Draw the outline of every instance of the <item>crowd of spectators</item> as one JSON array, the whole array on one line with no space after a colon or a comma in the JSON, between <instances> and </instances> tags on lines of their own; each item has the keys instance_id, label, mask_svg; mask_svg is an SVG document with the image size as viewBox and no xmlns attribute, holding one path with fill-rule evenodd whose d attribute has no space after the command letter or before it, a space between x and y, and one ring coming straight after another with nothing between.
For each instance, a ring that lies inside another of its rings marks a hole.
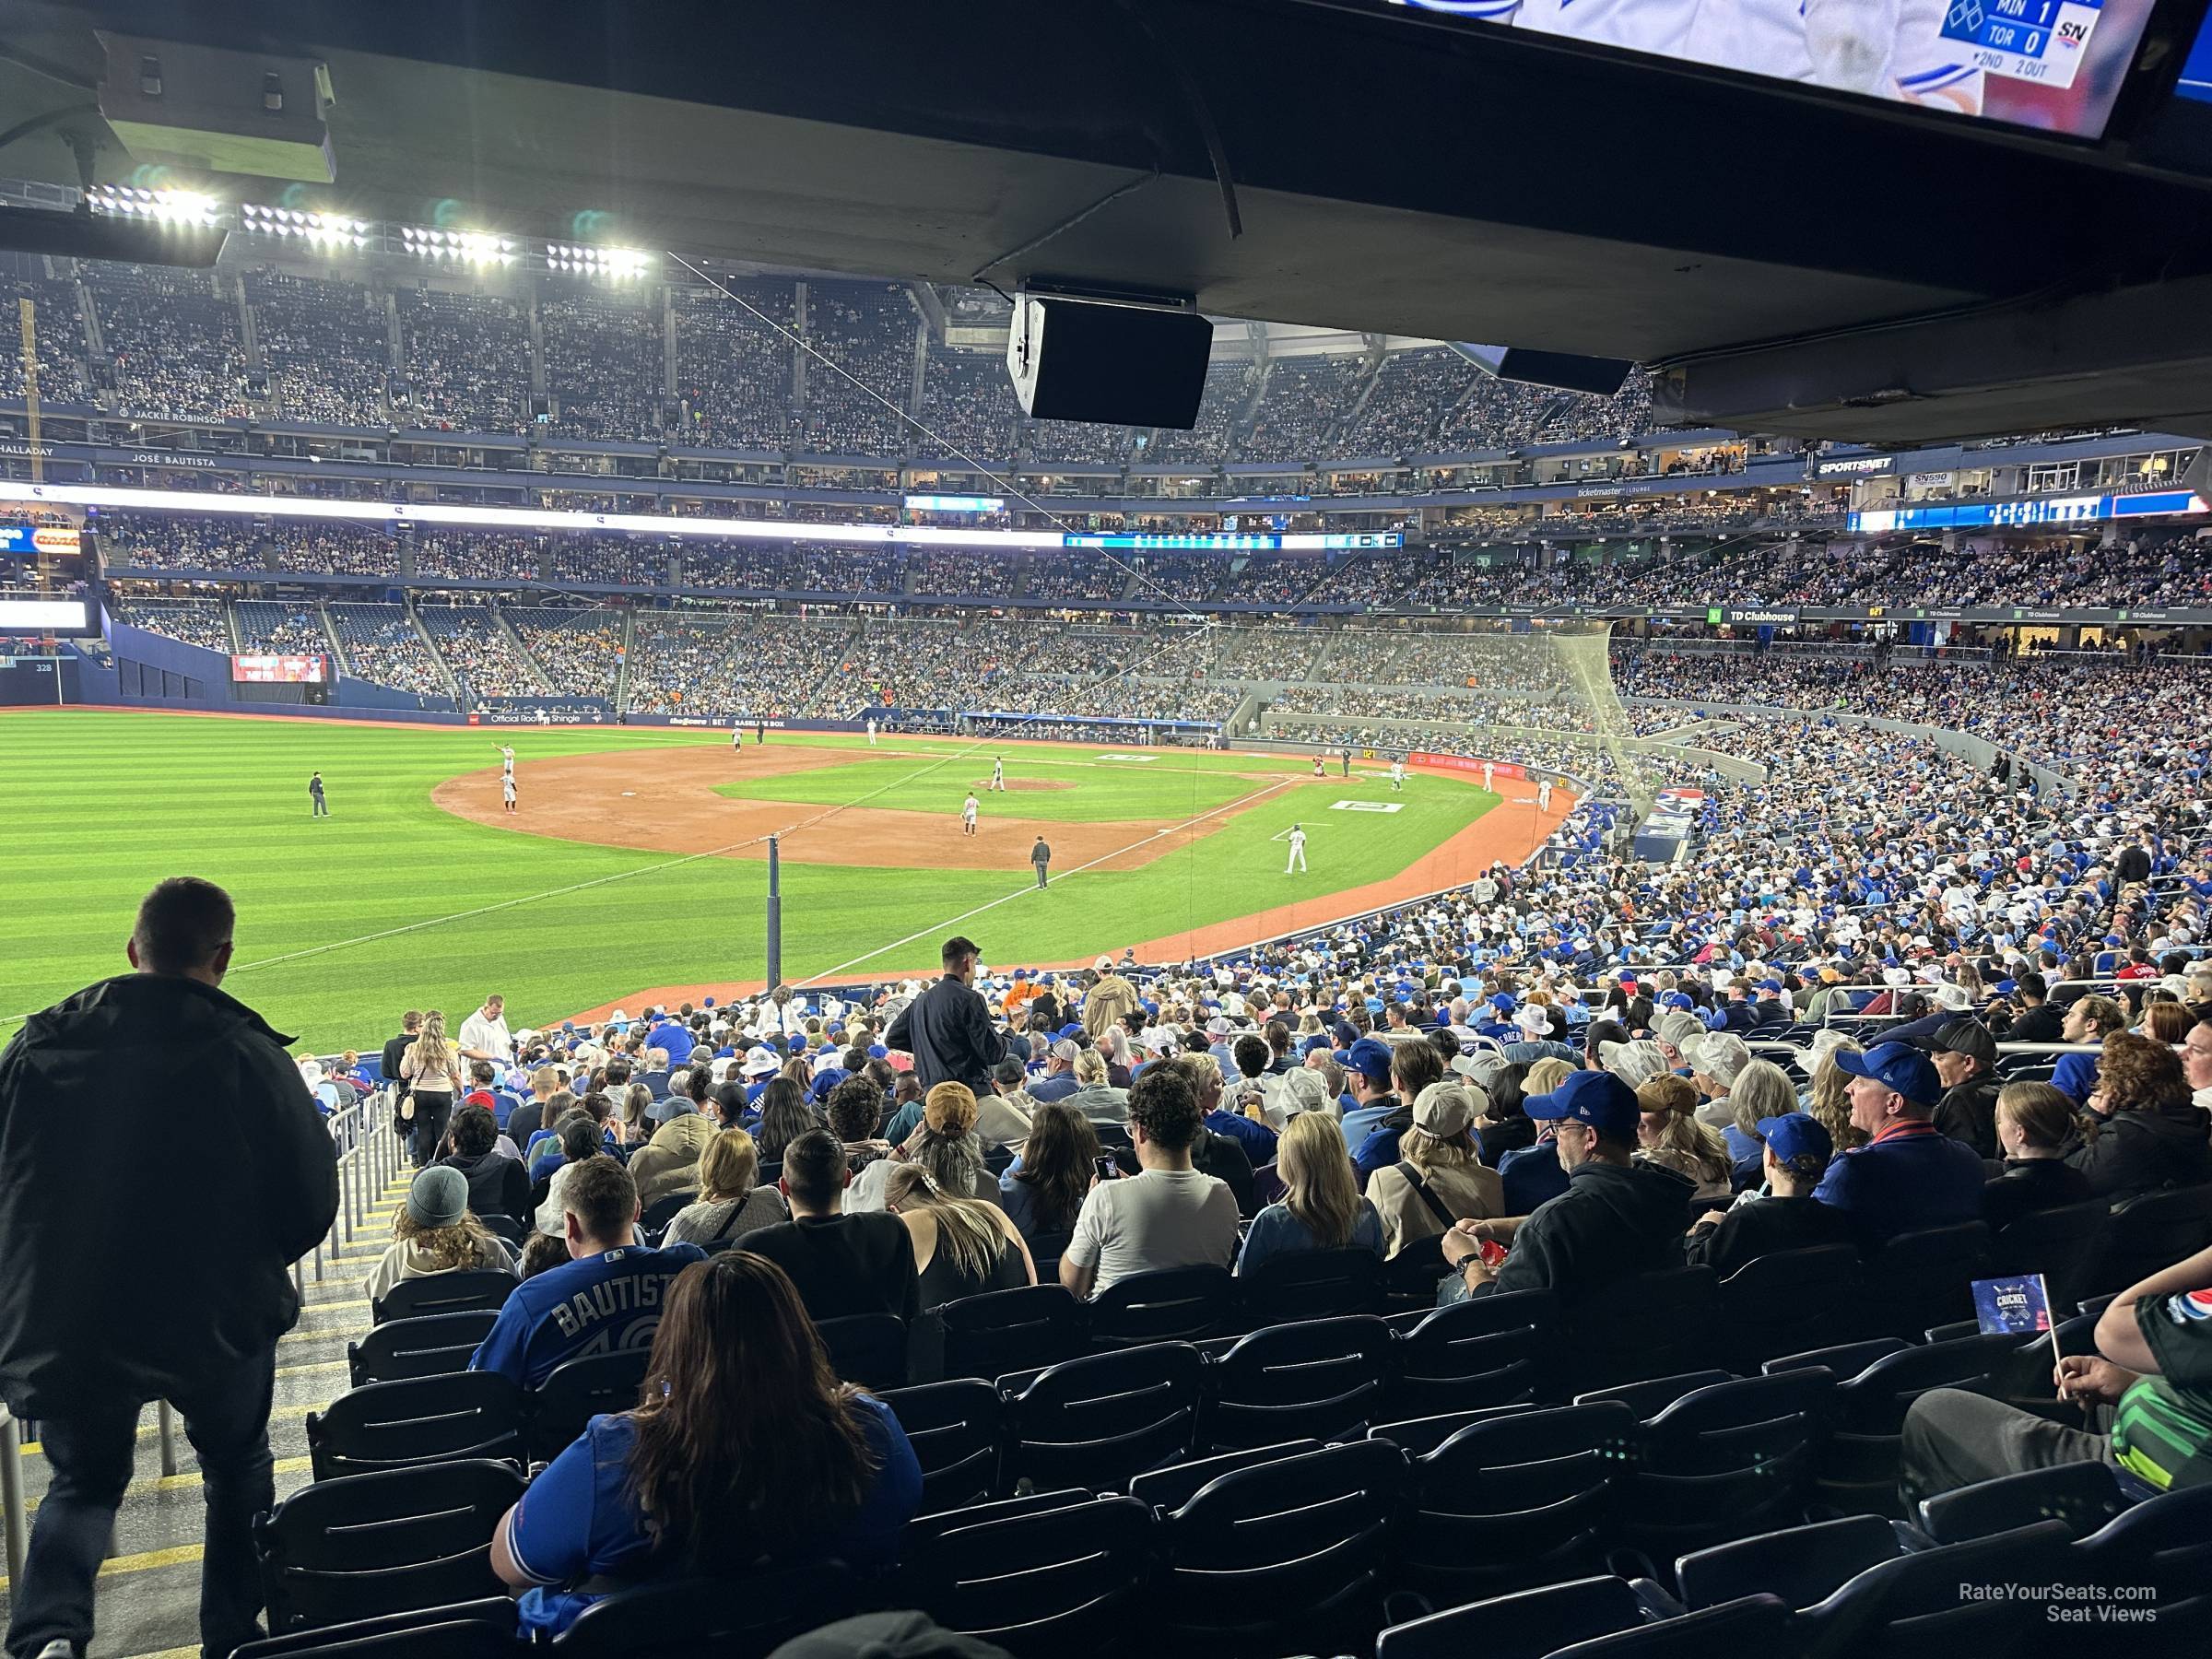
<instances>
[{"instance_id":1,"label":"crowd of spectators","mask_svg":"<svg viewBox=\"0 0 2212 1659\"><path fill-rule=\"evenodd\" d=\"M394 579L399 573L398 542L383 528L296 520L273 521L269 538L277 569L282 571Z\"/></svg>"},{"instance_id":2,"label":"crowd of spectators","mask_svg":"<svg viewBox=\"0 0 2212 1659\"><path fill-rule=\"evenodd\" d=\"M1140 457L1145 465L1187 464L1209 471L1224 461L1231 436L1250 405L1254 377L1253 364L1244 359L1225 359L1210 362L1194 428L1187 429L1159 428Z\"/></svg>"},{"instance_id":3,"label":"crowd of spectators","mask_svg":"<svg viewBox=\"0 0 2212 1659\"><path fill-rule=\"evenodd\" d=\"M925 548L912 549L907 558L912 593L953 597L1003 598L1012 596L1022 568L1021 555Z\"/></svg>"},{"instance_id":4,"label":"crowd of spectators","mask_svg":"<svg viewBox=\"0 0 2212 1659\"><path fill-rule=\"evenodd\" d=\"M398 293L404 383L394 388L394 401L418 426L509 434L524 430L530 419L533 351L526 307L502 295L421 287Z\"/></svg>"},{"instance_id":5,"label":"crowd of spectators","mask_svg":"<svg viewBox=\"0 0 2212 1659\"><path fill-rule=\"evenodd\" d=\"M552 541L551 578L558 582L635 587L665 586L669 582L671 561L677 549L669 540L641 535L562 535Z\"/></svg>"},{"instance_id":6,"label":"crowd of spectators","mask_svg":"<svg viewBox=\"0 0 2212 1659\"><path fill-rule=\"evenodd\" d=\"M831 671L853 627L848 620L780 618L758 613L694 611L641 616L634 625L634 652L629 665L628 706L636 711L720 718L786 716L808 708L813 692Z\"/></svg>"},{"instance_id":7,"label":"crowd of spectators","mask_svg":"<svg viewBox=\"0 0 2212 1659\"><path fill-rule=\"evenodd\" d=\"M842 374L811 359L806 368L805 421L800 447L811 453L896 456L906 453L912 436L902 415L911 410L921 317L902 286L816 281L808 284L806 340L813 349L835 362Z\"/></svg>"},{"instance_id":8,"label":"crowd of spectators","mask_svg":"<svg viewBox=\"0 0 2212 1659\"><path fill-rule=\"evenodd\" d=\"M289 654L328 656L331 643L312 602L241 601L233 606L240 651L248 653Z\"/></svg>"},{"instance_id":9,"label":"crowd of spectators","mask_svg":"<svg viewBox=\"0 0 2212 1659\"><path fill-rule=\"evenodd\" d=\"M1000 354L959 351L932 344L926 359L920 424L924 429L915 439L916 453L924 457L968 459L998 465L1013 459L1017 427L1023 416Z\"/></svg>"},{"instance_id":10,"label":"crowd of spectators","mask_svg":"<svg viewBox=\"0 0 2212 1659\"><path fill-rule=\"evenodd\" d=\"M748 541L715 542L691 537L678 543L684 584L687 588L759 592L802 592L885 595L901 593L904 581L904 557L900 551L879 547L835 548L806 542L785 546Z\"/></svg>"},{"instance_id":11,"label":"crowd of spectators","mask_svg":"<svg viewBox=\"0 0 2212 1659\"><path fill-rule=\"evenodd\" d=\"M153 418L221 419L256 415L260 400L251 383L238 300L221 294L212 272L91 262L83 267L99 318L102 341L112 369L118 407L124 414Z\"/></svg>"},{"instance_id":12,"label":"crowd of spectators","mask_svg":"<svg viewBox=\"0 0 2212 1659\"><path fill-rule=\"evenodd\" d=\"M623 662L623 627L620 616L602 609L571 610L507 606L500 614L557 691L570 695L613 700Z\"/></svg>"},{"instance_id":13,"label":"crowd of spectators","mask_svg":"<svg viewBox=\"0 0 2212 1659\"><path fill-rule=\"evenodd\" d=\"M535 582L539 578L544 554L544 538L535 535L495 532L461 533L418 529L416 536L414 567L418 578L451 578L465 580Z\"/></svg>"},{"instance_id":14,"label":"crowd of spectators","mask_svg":"<svg viewBox=\"0 0 2212 1659\"><path fill-rule=\"evenodd\" d=\"M1164 566L1171 571L1174 561L1074 551L1032 554L1022 587L1023 598L1048 602L1067 599L1103 601L1122 598L1135 582L1135 591L1144 597L1154 598L1173 594L1173 586L1159 574Z\"/></svg>"},{"instance_id":15,"label":"crowd of spectators","mask_svg":"<svg viewBox=\"0 0 2212 1659\"><path fill-rule=\"evenodd\" d=\"M416 615L447 665L465 703L472 704L489 698L535 698L544 696L546 688L489 610L481 606L424 604L417 606Z\"/></svg>"},{"instance_id":16,"label":"crowd of spectators","mask_svg":"<svg viewBox=\"0 0 2212 1659\"><path fill-rule=\"evenodd\" d=\"M351 427L382 426L387 421L386 383L391 366L390 333L383 300L361 282L300 276L274 269L254 269L242 278L253 312L254 337L280 418Z\"/></svg>"},{"instance_id":17,"label":"crowd of spectators","mask_svg":"<svg viewBox=\"0 0 2212 1659\"><path fill-rule=\"evenodd\" d=\"M236 514L197 516L112 510L100 512L96 520L104 562L109 569L235 571L261 569L264 562L255 545L251 518Z\"/></svg>"},{"instance_id":18,"label":"crowd of spectators","mask_svg":"<svg viewBox=\"0 0 2212 1659\"><path fill-rule=\"evenodd\" d=\"M347 672L371 683L420 696L450 696L450 687L437 657L418 628L408 608L403 606L358 603L332 603L324 608L338 634Z\"/></svg>"},{"instance_id":19,"label":"crowd of spectators","mask_svg":"<svg viewBox=\"0 0 2212 1659\"><path fill-rule=\"evenodd\" d=\"M674 294L677 393L684 415L678 441L691 446L782 452L791 438L794 344L754 313L756 310L787 331L794 326L796 287L788 279L718 277L747 303L740 305L720 291L680 287Z\"/></svg>"},{"instance_id":20,"label":"crowd of spectators","mask_svg":"<svg viewBox=\"0 0 2212 1659\"><path fill-rule=\"evenodd\" d=\"M553 428L565 435L586 439L652 441L661 436L667 369L659 292L613 294L565 284L547 287L539 296L537 312L547 393L554 402Z\"/></svg>"},{"instance_id":21,"label":"crowd of spectators","mask_svg":"<svg viewBox=\"0 0 2212 1659\"><path fill-rule=\"evenodd\" d=\"M1339 453L1332 442L1351 406L1362 366L1360 360L1347 355L1280 358L1268 365L1263 392L1247 430L1236 446L1237 459L1253 463L1315 461Z\"/></svg>"},{"instance_id":22,"label":"crowd of spectators","mask_svg":"<svg viewBox=\"0 0 2212 1659\"><path fill-rule=\"evenodd\" d=\"M41 405L81 407L91 401L84 370L88 349L75 293L70 284L42 276L28 276L0 273L0 318L8 325L0 355L0 398L16 399L25 396L18 320L20 300L30 300L36 311L34 349Z\"/></svg>"},{"instance_id":23,"label":"crowd of spectators","mask_svg":"<svg viewBox=\"0 0 2212 1659\"><path fill-rule=\"evenodd\" d=\"M219 600L137 597L111 597L110 609L119 622L190 644L229 654L233 648L224 606Z\"/></svg>"}]
</instances>

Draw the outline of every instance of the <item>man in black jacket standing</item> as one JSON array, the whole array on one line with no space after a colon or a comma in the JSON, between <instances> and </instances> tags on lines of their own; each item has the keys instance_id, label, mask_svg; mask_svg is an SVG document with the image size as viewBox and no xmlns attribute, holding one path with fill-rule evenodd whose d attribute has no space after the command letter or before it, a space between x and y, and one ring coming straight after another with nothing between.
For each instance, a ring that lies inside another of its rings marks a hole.
<instances>
[{"instance_id":1,"label":"man in black jacket standing","mask_svg":"<svg viewBox=\"0 0 2212 1659\"><path fill-rule=\"evenodd\" d=\"M13 1586L7 1652L38 1659L81 1659L93 1635L93 1586L133 1465L137 1423L146 1401L165 1398L180 1409L201 1465L206 1509L200 1619L203 1648L218 1654L255 1638L262 1600L251 1535L252 1518L275 1501L268 1430L276 1340L300 1316L289 1266L329 1230L339 1196L333 1144L278 1033L218 988L232 959L233 905L220 887L182 877L159 883L142 901L126 951L135 972L98 982L29 1019L0 1059L0 1251L10 1268L0 1283L0 1394L18 1417L38 1418L53 1479L38 1511L21 1583ZM174 1213L180 1194L189 1194L194 1238L191 1249L150 1248L119 1221Z\"/></svg>"},{"instance_id":2,"label":"man in black jacket standing","mask_svg":"<svg viewBox=\"0 0 2212 1659\"><path fill-rule=\"evenodd\" d=\"M1006 1038L991 1022L987 1004L971 987L980 952L974 941L957 935L942 946L943 978L897 1015L885 1035L886 1047L912 1054L915 1075L924 1091L944 1081L960 1082L981 1098L996 1093L993 1069L1007 1052Z\"/></svg>"}]
</instances>

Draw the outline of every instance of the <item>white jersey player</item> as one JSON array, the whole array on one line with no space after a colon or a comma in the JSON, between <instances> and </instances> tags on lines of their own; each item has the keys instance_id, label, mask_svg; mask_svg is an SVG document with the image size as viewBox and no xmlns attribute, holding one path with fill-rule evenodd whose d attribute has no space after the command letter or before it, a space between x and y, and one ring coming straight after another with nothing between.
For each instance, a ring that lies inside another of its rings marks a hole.
<instances>
[{"instance_id":1,"label":"white jersey player","mask_svg":"<svg viewBox=\"0 0 2212 1659\"><path fill-rule=\"evenodd\" d=\"M996 792L1005 792L1006 787L1005 782L1003 758L994 758L990 789Z\"/></svg>"},{"instance_id":2,"label":"white jersey player","mask_svg":"<svg viewBox=\"0 0 2212 1659\"><path fill-rule=\"evenodd\" d=\"M514 752L511 746L501 745L500 750L502 759L502 778L512 780L514 771L515 760Z\"/></svg>"},{"instance_id":3,"label":"white jersey player","mask_svg":"<svg viewBox=\"0 0 2212 1659\"><path fill-rule=\"evenodd\" d=\"M1316 753L1312 759L1312 777L1318 781L1324 778L1324 760L1323 755Z\"/></svg>"},{"instance_id":4,"label":"white jersey player","mask_svg":"<svg viewBox=\"0 0 2212 1659\"><path fill-rule=\"evenodd\" d=\"M865 723L865 730L867 741L870 747L877 747L878 727L875 717L869 716Z\"/></svg>"},{"instance_id":5,"label":"white jersey player","mask_svg":"<svg viewBox=\"0 0 2212 1659\"><path fill-rule=\"evenodd\" d=\"M1288 838L1288 857L1285 873L1304 873L1307 867L1305 851L1307 836L1301 826L1294 823Z\"/></svg>"},{"instance_id":6,"label":"white jersey player","mask_svg":"<svg viewBox=\"0 0 2212 1659\"><path fill-rule=\"evenodd\" d=\"M732 745L734 753L742 751L742 724L733 728Z\"/></svg>"},{"instance_id":7,"label":"white jersey player","mask_svg":"<svg viewBox=\"0 0 2212 1659\"><path fill-rule=\"evenodd\" d=\"M1540 812L1547 812L1550 806L1553 789L1553 782L1548 776L1539 780L1537 793L1537 805Z\"/></svg>"},{"instance_id":8,"label":"white jersey player","mask_svg":"<svg viewBox=\"0 0 2212 1659\"><path fill-rule=\"evenodd\" d=\"M1487 760L1482 764L1482 786L1486 792L1494 792L1495 764Z\"/></svg>"},{"instance_id":9,"label":"white jersey player","mask_svg":"<svg viewBox=\"0 0 2212 1659\"><path fill-rule=\"evenodd\" d=\"M1405 763L1403 758L1394 758L1392 762L1390 773L1392 788L1394 792L1402 790L1406 773Z\"/></svg>"},{"instance_id":10,"label":"white jersey player","mask_svg":"<svg viewBox=\"0 0 2212 1659\"><path fill-rule=\"evenodd\" d=\"M965 798L961 811L964 835L976 835L979 804L976 796L971 790Z\"/></svg>"},{"instance_id":11,"label":"white jersey player","mask_svg":"<svg viewBox=\"0 0 2212 1659\"><path fill-rule=\"evenodd\" d=\"M503 807L508 813L514 813L517 809L517 794L515 778L511 769L503 773L501 785Z\"/></svg>"}]
</instances>

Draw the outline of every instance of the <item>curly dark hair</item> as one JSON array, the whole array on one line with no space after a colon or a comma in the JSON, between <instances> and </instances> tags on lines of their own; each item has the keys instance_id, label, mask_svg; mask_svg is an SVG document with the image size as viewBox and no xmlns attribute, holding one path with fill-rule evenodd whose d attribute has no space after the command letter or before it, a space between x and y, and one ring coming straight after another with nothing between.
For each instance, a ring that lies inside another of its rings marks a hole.
<instances>
[{"instance_id":1,"label":"curly dark hair","mask_svg":"<svg viewBox=\"0 0 2212 1659\"><path fill-rule=\"evenodd\" d=\"M1177 1067L1159 1063L1147 1066L1130 1089L1126 1109L1127 1121L1133 1128L1140 1128L1148 1141L1170 1152L1184 1151L1194 1142L1201 1125L1197 1097L1187 1077Z\"/></svg>"},{"instance_id":2,"label":"curly dark hair","mask_svg":"<svg viewBox=\"0 0 2212 1659\"><path fill-rule=\"evenodd\" d=\"M2180 1058L2169 1045L2125 1032L2116 1032L2105 1038L2098 1066L2098 1085L2107 1114L2129 1110L2148 1111L2188 1106L2193 1096Z\"/></svg>"}]
</instances>

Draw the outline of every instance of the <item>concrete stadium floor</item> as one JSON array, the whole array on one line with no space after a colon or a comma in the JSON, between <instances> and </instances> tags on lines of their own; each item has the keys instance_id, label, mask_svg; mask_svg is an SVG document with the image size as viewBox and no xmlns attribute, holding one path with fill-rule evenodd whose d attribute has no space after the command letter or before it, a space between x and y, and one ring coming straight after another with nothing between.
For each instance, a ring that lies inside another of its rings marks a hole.
<instances>
[{"instance_id":1,"label":"concrete stadium floor","mask_svg":"<svg viewBox=\"0 0 2212 1659\"><path fill-rule=\"evenodd\" d=\"M93 1659L197 1659L197 1608L203 1532L203 1499L195 1457L178 1420L173 1436L176 1475L162 1476L156 1408L150 1404L142 1415L135 1476L117 1519L115 1553L102 1569L98 1587ZM311 1479L304 1430L306 1414L322 1409L347 1385L346 1346L370 1329L370 1310L361 1286L389 1240L390 1218L406 1191L405 1172L370 1210L356 1244L336 1262L325 1262L319 1283L310 1272L301 1320L279 1343L270 1433L279 1500ZM34 1512L50 1477L44 1458L28 1446L22 1465L26 1505Z\"/></svg>"}]
</instances>

